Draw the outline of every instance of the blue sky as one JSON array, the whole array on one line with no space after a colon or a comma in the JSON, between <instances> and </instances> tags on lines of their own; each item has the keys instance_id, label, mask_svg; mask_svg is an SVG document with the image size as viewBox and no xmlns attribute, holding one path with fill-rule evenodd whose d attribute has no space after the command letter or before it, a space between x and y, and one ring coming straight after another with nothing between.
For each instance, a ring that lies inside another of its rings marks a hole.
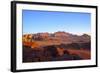
<instances>
[{"instance_id":1,"label":"blue sky","mask_svg":"<svg viewBox=\"0 0 100 73\"><path fill-rule=\"evenodd\" d=\"M44 11L28 10L23 10L23 14L22 12L23 16L22 15L23 22L22 20L23 24L23 31L24 35L26 33L34 33L45 32L54 33L52 32L62 31L69 32L75 34L86 33L90 33L91 27L91 15L90 13L86 13L72 12L62 12L48 11Z\"/></svg>"}]
</instances>

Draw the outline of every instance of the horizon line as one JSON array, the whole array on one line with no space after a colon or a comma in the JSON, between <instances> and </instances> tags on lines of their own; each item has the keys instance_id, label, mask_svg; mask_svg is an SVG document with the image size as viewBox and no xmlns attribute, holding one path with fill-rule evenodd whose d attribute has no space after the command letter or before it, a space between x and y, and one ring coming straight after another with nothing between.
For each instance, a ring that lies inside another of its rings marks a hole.
<instances>
[{"instance_id":1,"label":"horizon line","mask_svg":"<svg viewBox=\"0 0 100 73\"><path fill-rule=\"evenodd\" d=\"M63 32L72 34L77 35L81 35L86 34L91 35L91 33L89 32L77 33L69 32L61 31L58 31L54 32L37 32L33 33L35 32L29 33L25 32L27 33L22 33L23 35L26 34L31 34L44 33L48 33L52 34L58 32Z\"/></svg>"}]
</instances>

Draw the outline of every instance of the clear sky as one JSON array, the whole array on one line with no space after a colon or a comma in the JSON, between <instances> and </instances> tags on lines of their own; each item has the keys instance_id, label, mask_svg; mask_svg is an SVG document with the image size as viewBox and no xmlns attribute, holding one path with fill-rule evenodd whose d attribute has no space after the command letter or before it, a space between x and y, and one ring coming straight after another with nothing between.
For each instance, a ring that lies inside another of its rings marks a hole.
<instances>
[{"instance_id":1,"label":"clear sky","mask_svg":"<svg viewBox=\"0 0 100 73\"><path fill-rule=\"evenodd\" d=\"M63 31L68 32L76 34L86 33L90 33L91 27L91 15L90 13L86 13L72 12L62 12L48 11L44 11L28 10L23 10L23 14L22 12L23 16L22 15L23 22L22 20L23 24L23 31L24 35L26 33L34 33L45 32L54 33L52 32Z\"/></svg>"}]
</instances>

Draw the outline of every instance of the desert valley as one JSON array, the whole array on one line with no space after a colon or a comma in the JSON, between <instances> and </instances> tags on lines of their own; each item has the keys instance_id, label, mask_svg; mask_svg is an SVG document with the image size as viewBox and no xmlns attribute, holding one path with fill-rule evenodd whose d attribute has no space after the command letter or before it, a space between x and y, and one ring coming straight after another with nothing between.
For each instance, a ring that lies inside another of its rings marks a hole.
<instances>
[{"instance_id":1,"label":"desert valley","mask_svg":"<svg viewBox=\"0 0 100 73\"><path fill-rule=\"evenodd\" d=\"M87 34L80 35L68 33L69 32L59 31L58 32L50 33L46 32L40 33L24 34L23 35L22 39L23 45L23 61L24 63L31 62L39 62L54 61L61 61L76 60L84 60L91 59L91 36Z\"/></svg>"}]
</instances>

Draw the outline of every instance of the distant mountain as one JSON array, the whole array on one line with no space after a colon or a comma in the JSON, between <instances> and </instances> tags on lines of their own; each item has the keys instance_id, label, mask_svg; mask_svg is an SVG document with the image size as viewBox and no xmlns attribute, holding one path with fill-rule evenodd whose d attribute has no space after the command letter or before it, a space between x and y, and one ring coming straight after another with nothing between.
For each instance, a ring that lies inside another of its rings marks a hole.
<instances>
[{"instance_id":1,"label":"distant mountain","mask_svg":"<svg viewBox=\"0 0 100 73\"><path fill-rule=\"evenodd\" d=\"M38 41L45 41L43 40L48 41L53 41L51 42L59 41L59 43L65 43L63 44L72 43L84 43L91 42L90 38L91 40L91 38L88 34L84 34L80 36L78 35L73 34L66 32L62 31L59 31L54 33L49 33L45 32L47 33L43 33L29 34L25 34L23 35L24 39L29 39L35 41L33 40Z\"/></svg>"},{"instance_id":2,"label":"distant mountain","mask_svg":"<svg viewBox=\"0 0 100 73\"><path fill-rule=\"evenodd\" d=\"M63 37L61 36L67 37L71 34L68 33L63 31L64 32L59 31L57 32L56 32L53 34L57 37Z\"/></svg>"}]
</instances>

